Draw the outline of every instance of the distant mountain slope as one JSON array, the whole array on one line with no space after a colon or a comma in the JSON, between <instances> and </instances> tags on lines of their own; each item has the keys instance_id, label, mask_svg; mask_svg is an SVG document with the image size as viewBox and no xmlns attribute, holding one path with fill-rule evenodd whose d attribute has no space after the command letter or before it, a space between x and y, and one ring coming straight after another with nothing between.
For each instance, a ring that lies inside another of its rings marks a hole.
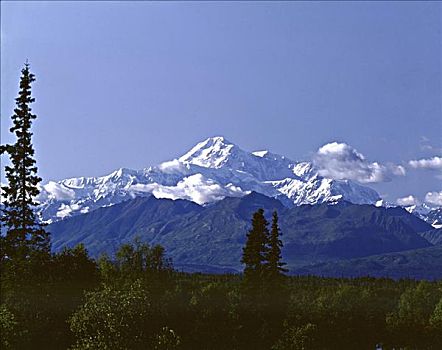
<instances>
[{"instance_id":1,"label":"distant mountain slope","mask_svg":"<svg viewBox=\"0 0 442 350\"><path fill-rule=\"evenodd\" d=\"M83 242L92 254L96 256L102 252L113 253L123 243L131 240L139 235L145 237L147 232L158 232L159 234L166 229L173 227L175 221L183 222L188 215L197 213L204 208L192 202L184 200L172 200L164 199L158 200L154 196L133 199L113 206L100 208L92 212L60 221L48 226L48 230L52 233L52 243L54 251L60 249L65 245L72 246ZM152 237L146 237L151 241Z\"/></svg>"},{"instance_id":2,"label":"distant mountain slope","mask_svg":"<svg viewBox=\"0 0 442 350\"><path fill-rule=\"evenodd\" d=\"M49 222L54 222L63 218L87 213L101 207L112 205L138 197L154 195L158 198L187 199L199 204L213 203L227 197L241 197L253 191L281 200L286 206L309 204L328 203L343 200L358 204L375 204L380 198L376 191L349 180L334 180L320 176L312 164L307 162L295 162L285 157L265 151L248 152L222 137L213 137L199 143L181 157L143 170L119 169L106 176L98 177L80 177L44 184L41 189L40 202L40 214L42 219Z\"/></svg>"},{"instance_id":3,"label":"distant mountain slope","mask_svg":"<svg viewBox=\"0 0 442 350\"><path fill-rule=\"evenodd\" d=\"M416 233L430 229L432 227L401 208L386 208L369 205L353 205L347 202L343 202L335 205L302 206L289 209L284 214L281 221L281 225L288 234L284 237L286 256L295 259L306 254L310 256L336 258L350 258L417 248L421 248L431 245Z\"/></svg>"},{"instance_id":4,"label":"distant mountain slope","mask_svg":"<svg viewBox=\"0 0 442 350\"><path fill-rule=\"evenodd\" d=\"M369 205L356 205L346 202L334 205L306 205L290 208L285 208L279 200L253 192L241 198L228 197L204 208L190 201L149 198L138 198L109 207L101 208L92 212L60 221L49 225L48 229L52 234L53 247L56 251L65 245L74 245L81 242L85 243L92 255L96 256L104 252L113 253L120 244L131 240L137 236L152 244L162 244L173 259L176 264L185 265L211 266L221 268L241 269L240 260L252 214L259 208L263 208L270 219L271 211L277 210L280 217L280 223L283 234L282 239L285 245L283 252L284 258L292 267L316 261L335 259L345 259L389 252L427 247L431 244L416 233L420 230L426 231L432 227L401 208L379 208Z\"/></svg>"},{"instance_id":5,"label":"distant mountain slope","mask_svg":"<svg viewBox=\"0 0 442 350\"><path fill-rule=\"evenodd\" d=\"M292 273L303 275L315 275L327 277L356 277L365 276L380 277L428 279L430 280L442 278L442 246L435 246L426 248L366 257L362 258L329 262L325 262L293 269Z\"/></svg>"},{"instance_id":6,"label":"distant mountain slope","mask_svg":"<svg viewBox=\"0 0 442 350\"><path fill-rule=\"evenodd\" d=\"M432 225L435 228L442 228L442 207L438 207L432 208L424 203L419 205L413 205L405 207L406 210L428 223Z\"/></svg>"},{"instance_id":7,"label":"distant mountain slope","mask_svg":"<svg viewBox=\"0 0 442 350\"><path fill-rule=\"evenodd\" d=\"M425 219L428 223L432 224L433 227L438 228L442 228L442 209L440 206L439 208L435 208L429 211Z\"/></svg>"},{"instance_id":8,"label":"distant mountain slope","mask_svg":"<svg viewBox=\"0 0 442 350\"><path fill-rule=\"evenodd\" d=\"M418 233L420 234L420 235L432 244L435 245L442 245L442 228L437 228L439 229L434 229L427 231Z\"/></svg>"}]
</instances>

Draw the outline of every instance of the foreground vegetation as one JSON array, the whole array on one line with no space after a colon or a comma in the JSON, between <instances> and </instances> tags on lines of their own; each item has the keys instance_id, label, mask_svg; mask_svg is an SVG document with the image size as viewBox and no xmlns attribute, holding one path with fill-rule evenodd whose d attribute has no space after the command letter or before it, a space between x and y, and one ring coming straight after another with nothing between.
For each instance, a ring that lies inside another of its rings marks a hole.
<instances>
[{"instance_id":1,"label":"foreground vegetation","mask_svg":"<svg viewBox=\"0 0 442 350\"><path fill-rule=\"evenodd\" d=\"M434 282L362 278L358 279L328 279L316 277L287 277L278 285L253 294L247 289L243 277L238 275L217 275L187 274L174 271L160 247L149 248L146 244L136 243L121 247L114 262L105 257L96 262L90 259L82 246L65 250L45 261L31 262L24 266L20 278L6 263L2 264L1 279L2 285L0 317L1 348L8 349L273 349L372 349L381 342L385 349L403 347L418 349L440 349L442 345L442 282Z\"/></svg>"}]
</instances>

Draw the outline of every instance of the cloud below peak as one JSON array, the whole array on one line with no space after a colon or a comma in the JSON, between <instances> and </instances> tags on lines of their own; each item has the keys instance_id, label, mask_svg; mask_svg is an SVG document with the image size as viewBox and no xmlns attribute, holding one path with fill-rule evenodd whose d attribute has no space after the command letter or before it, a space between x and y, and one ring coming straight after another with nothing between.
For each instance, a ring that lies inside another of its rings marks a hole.
<instances>
[{"instance_id":1,"label":"cloud below peak","mask_svg":"<svg viewBox=\"0 0 442 350\"><path fill-rule=\"evenodd\" d=\"M420 203L418 199L412 195L409 195L409 196L398 198L396 202L399 205L404 206L408 206L417 205Z\"/></svg>"},{"instance_id":2,"label":"cloud below peak","mask_svg":"<svg viewBox=\"0 0 442 350\"><path fill-rule=\"evenodd\" d=\"M354 180L363 183L375 183L391 181L392 177L397 176L403 176L407 173L403 166L389 163L387 164L381 164L377 162L369 162L364 156L351 146L345 143L331 142L319 148L314 158L314 165L318 168L319 174L326 177L330 177L334 179L343 179Z\"/></svg>"},{"instance_id":3,"label":"cloud below peak","mask_svg":"<svg viewBox=\"0 0 442 350\"><path fill-rule=\"evenodd\" d=\"M438 191L440 192L428 192L425 197L425 202L438 206L442 206L442 191Z\"/></svg>"}]
</instances>

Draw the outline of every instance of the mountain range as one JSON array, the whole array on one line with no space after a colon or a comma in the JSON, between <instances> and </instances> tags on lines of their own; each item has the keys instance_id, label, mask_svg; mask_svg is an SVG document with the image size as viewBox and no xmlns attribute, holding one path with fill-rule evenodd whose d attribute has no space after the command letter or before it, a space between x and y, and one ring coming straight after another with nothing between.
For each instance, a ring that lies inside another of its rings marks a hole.
<instances>
[{"instance_id":1,"label":"mountain range","mask_svg":"<svg viewBox=\"0 0 442 350\"><path fill-rule=\"evenodd\" d=\"M270 220L271 211L278 210L284 245L283 256L292 272L333 275L373 274L409 277L410 269L414 278L442 277L440 263L442 209L424 206L398 207L387 204L375 190L350 180L337 180L321 176L313 163L293 161L283 156L266 151L248 152L222 137L213 137L199 143L179 158L140 170L121 168L106 176L73 178L44 184L41 188L38 211L41 220L49 224L48 229L52 234L53 249L57 250L83 242L93 257L97 257L103 253L113 254L122 243L132 241L136 236L149 243L163 245L177 266L187 271L236 272L241 270L240 258L252 215L258 208L264 208Z\"/></svg>"},{"instance_id":2,"label":"mountain range","mask_svg":"<svg viewBox=\"0 0 442 350\"><path fill-rule=\"evenodd\" d=\"M153 196L137 198L53 223L47 227L52 234L53 249L58 250L65 246L72 246L78 243L84 243L91 254L96 257L105 252L112 256L120 244L132 241L137 237L151 244L162 244L178 268L194 271L237 272L242 269L240 259L253 212L260 208L264 209L269 219L274 210L278 211L284 246L283 257L292 272L310 268L316 273L315 264L322 263L329 264L397 252L423 250L434 247L440 234L437 229L401 208L387 208L370 205L358 205L343 201L333 204L327 203L286 207L279 200L254 192L242 197L227 197L210 205L202 206L187 200L158 199ZM419 265L422 271L414 271L412 277L421 277L421 272L442 277L442 269L435 268L442 263L441 259L433 261L431 253L424 265ZM358 270L362 274L371 274L370 264ZM402 276L409 276L410 271L403 269ZM330 265L324 265L329 273Z\"/></svg>"},{"instance_id":3,"label":"mountain range","mask_svg":"<svg viewBox=\"0 0 442 350\"><path fill-rule=\"evenodd\" d=\"M372 189L349 180L336 180L320 176L312 163L306 162L295 162L283 156L266 151L248 152L222 137L212 137L198 144L179 158L140 170L119 169L106 176L71 178L56 182L52 181L42 186L39 198L41 219L49 223L57 221L64 218L89 212L101 207L113 205L126 200L153 194L156 198L186 199L201 205L209 204L227 197L241 197L253 191L278 199L287 206L307 204L333 203L342 200L357 204L375 204L381 199L378 193Z\"/></svg>"},{"instance_id":4,"label":"mountain range","mask_svg":"<svg viewBox=\"0 0 442 350\"><path fill-rule=\"evenodd\" d=\"M433 208L424 203L423 204L407 206L404 207L406 210L430 224L435 228L442 228L442 207L437 207Z\"/></svg>"}]
</instances>

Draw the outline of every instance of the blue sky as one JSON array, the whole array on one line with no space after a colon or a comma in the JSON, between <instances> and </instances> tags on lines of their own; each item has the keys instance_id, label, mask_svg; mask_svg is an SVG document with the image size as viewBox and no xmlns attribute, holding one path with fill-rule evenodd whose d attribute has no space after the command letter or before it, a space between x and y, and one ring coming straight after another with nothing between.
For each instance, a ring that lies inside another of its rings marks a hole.
<instances>
[{"instance_id":1,"label":"blue sky","mask_svg":"<svg viewBox=\"0 0 442 350\"><path fill-rule=\"evenodd\" d=\"M311 160L322 145L336 141L358 150L368 164L376 163L386 167L403 166L406 174L390 176L370 185L391 200L411 194L423 200L427 192L441 191L441 169L424 162L409 164L410 160L432 159L442 154L441 41L442 4L435 2L243 2L47 2L1 1L1 143L12 141L7 131L18 87L19 71L27 58L38 79L34 86L36 120L34 137L40 174L46 181L69 177L103 175L120 167L143 168L181 155L197 142L214 135L222 135L247 150L268 149L296 160Z\"/></svg>"}]
</instances>

